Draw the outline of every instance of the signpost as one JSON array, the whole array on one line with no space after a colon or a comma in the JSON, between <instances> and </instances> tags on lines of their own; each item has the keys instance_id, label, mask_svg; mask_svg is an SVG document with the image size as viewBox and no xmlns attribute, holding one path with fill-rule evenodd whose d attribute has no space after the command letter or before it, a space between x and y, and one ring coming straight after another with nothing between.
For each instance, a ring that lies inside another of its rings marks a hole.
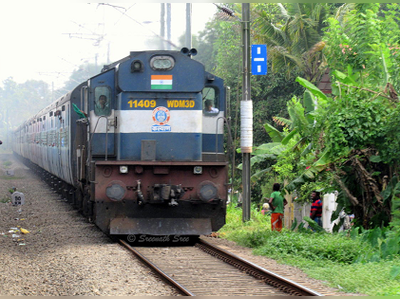
<instances>
[{"instance_id":1,"label":"signpost","mask_svg":"<svg viewBox=\"0 0 400 299\"><path fill-rule=\"evenodd\" d=\"M11 195L12 201L12 205L15 206L20 205L24 205L25 203L25 198L24 194L18 191L16 191Z\"/></svg>"},{"instance_id":2,"label":"signpost","mask_svg":"<svg viewBox=\"0 0 400 299\"><path fill-rule=\"evenodd\" d=\"M252 57L251 60L251 67L252 75L266 75L267 73L267 46L265 45L252 45L251 48Z\"/></svg>"}]
</instances>

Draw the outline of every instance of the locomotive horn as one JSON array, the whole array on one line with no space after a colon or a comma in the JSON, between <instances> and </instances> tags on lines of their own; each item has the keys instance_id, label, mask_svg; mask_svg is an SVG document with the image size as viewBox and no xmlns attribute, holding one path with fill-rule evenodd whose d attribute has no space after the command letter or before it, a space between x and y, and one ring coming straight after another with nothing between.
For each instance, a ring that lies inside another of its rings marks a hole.
<instances>
[{"instance_id":1,"label":"locomotive horn","mask_svg":"<svg viewBox=\"0 0 400 299\"><path fill-rule=\"evenodd\" d=\"M185 55L189 55L190 52L188 48L184 47L183 47L180 52Z\"/></svg>"},{"instance_id":2,"label":"locomotive horn","mask_svg":"<svg viewBox=\"0 0 400 299\"><path fill-rule=\"evenodd\" d=\"M195 48L192 48L189 52L189 56L196 56L198 52L197 51Z\"/></svg>"}]
</instances>

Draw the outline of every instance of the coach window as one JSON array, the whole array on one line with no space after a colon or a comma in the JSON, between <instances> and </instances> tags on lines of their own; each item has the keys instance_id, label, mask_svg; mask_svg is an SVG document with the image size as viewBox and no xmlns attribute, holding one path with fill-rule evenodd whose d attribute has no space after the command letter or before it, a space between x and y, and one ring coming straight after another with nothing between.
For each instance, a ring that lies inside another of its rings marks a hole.
<instances>
[{"instance_id":1,"label":"coach window","mask_svg":"<svg viewBox=\"0 0 400 299\"><path fill-rule=\"evenodd\" d=\"M111 97L111 92L109 87L105 86L100 86L95 88L95 99L94 101L95 107L94 111L97 116L109 116L111 113L111 107L110 103Z\"/></svg>"},{"instance_id":2,"label":"coach window","mask_svg":"<svg viewBox=\"0 0 400 299\"><path fill-rule=\"evenodd\" d=\"M211 87L205 87L202 92L203 107L203 111L204 115L214 116L218 114L219 113L218 102L217 92L216 92L215 88Z\"/></svg>"}]
</instances>

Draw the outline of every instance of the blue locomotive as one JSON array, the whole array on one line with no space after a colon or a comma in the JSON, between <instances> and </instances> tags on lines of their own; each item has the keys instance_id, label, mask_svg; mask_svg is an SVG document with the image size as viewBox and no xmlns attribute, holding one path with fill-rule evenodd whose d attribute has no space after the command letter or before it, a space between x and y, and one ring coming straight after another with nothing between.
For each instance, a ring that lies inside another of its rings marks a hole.
<instances>
[{"instance_id":1,"label":"blue locomotive","mask_svg":"<svg viewBox=\"0 0 400 299\"><path fill-rule=\"evenodd\" d=\"M224 116L226 109L226 90L222 79L205 71L204 66L189 56L195 51L184 48L180 51L151 51L131 52L129 56L104 67L101 73L91 78L51 104L23 123L14 133L14 152L39 170L47 181L102 230L110 235L144 234L153 235L193 235L208 234L221 228L225 223L227 191L227 164L223 148Z\"/></svg>"}]
</instances>

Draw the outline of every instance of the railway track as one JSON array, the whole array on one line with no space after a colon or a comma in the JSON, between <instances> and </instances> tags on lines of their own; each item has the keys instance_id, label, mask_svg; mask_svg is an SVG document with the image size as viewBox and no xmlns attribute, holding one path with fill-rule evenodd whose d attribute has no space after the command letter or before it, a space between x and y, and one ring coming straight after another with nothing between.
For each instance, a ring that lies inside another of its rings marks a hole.
<instances>
[{"instance_id":1,"label":"railway track","mask_svg":"<svg viewBox=\"0 0 400 299\"><path fill-rule=\"evenodd\" d=\"M133 253L166 281L178 290L182 295L189 296L241 296L245 295L258 296L322 296L321 294L243 259L206 241L201 239L193 246L153 247L142 247L132 246L120 239L121 244Z\"/></svg>"}]
</instances>

